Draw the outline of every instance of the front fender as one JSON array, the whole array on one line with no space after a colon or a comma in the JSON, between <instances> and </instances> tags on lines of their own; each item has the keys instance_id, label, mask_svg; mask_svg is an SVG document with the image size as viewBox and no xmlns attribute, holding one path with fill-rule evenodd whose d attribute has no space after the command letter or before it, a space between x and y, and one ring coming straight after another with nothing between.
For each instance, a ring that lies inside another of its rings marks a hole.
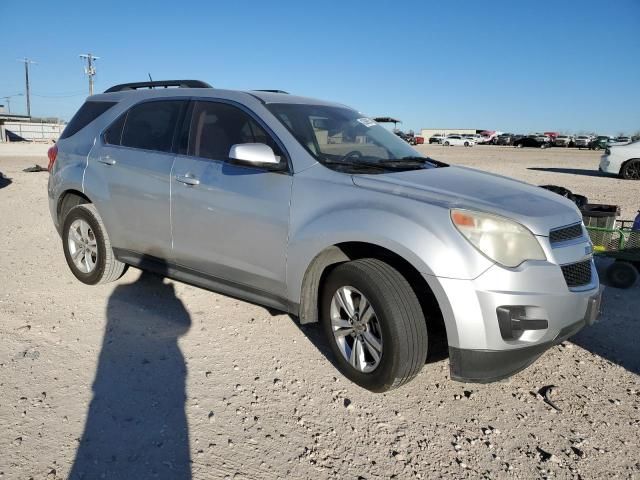
<instances>
[{"instance_id":1,"label":"front fender","mask_svg":"<svg viewBox=\"0 0 640 480\"><path fill-rule=\"evenodd\" d=\"M329 185L314 178L307 180L296 177L294 182L287 267L287 295L290 302L298 303L305 273L315 257L331 246L347 242L361 242L383 247L402 257L423 275L461 279L473 279L488 269L493 263L477 252L457 231L451 222L448 209L409 198L354 187L352 182L333 182Z\"/></svg>"}]
</instances>

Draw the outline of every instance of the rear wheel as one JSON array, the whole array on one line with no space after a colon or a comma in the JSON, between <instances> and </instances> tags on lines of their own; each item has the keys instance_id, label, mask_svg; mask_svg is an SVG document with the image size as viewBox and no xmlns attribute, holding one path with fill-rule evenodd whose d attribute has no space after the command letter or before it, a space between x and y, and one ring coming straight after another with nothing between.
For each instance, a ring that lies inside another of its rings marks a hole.
<instances>
[{"instance_id":1,"label":"rear wheel","mask_svg":"<svg viewBox=\"0 0 640 480\"><path fill-rule=\"evenodd\" d=\"M467 147L469 147L469 142L464 142L464 146Z\"/></svg>"},{"instance_id":2,"label":"rear wheel","mask_svg":"<svg viewBox=\"0 0 640 480\"><path fill-rule=\"evenodd\" d=\"M338 265L328 276L323 289L321 301L321 315L324 330L339 369L350 380L362 387L375 392L381 392L396 388L409 381L418 374L426 360L428 344L426 322L419 302L413 290L405 278L395 269L380 259L365 258Z\"/></svg>"},{"instance_id":3,"label":"rear wheel","mask_svg":"<svg viewBox=\"0 0 640 480\"><path fill-rule=\"evenodd\" d=\"M609 266L606 272L607 278L612 287L624 289L629 288L634 285L638 277L638 272L633 264L623 261L616 261Z\"/></svg>"},{"instance_id":4,"label":"rear wheel","mask_svg":"<svg viewBox=\"0 0 640 480\"><path fill-rule=\"evenodd\" d=\"M444 144L444 146L449 146L450 144L450 142L449 141L445 141Z\"/></svg>"},{"instance_id":5,"label":"rear wheel","mask_svg":"<svg viewBox=\"0 0 640 480\"><path fill-rule=\"evenodd\" d=\"M115 258L104 224L94 205L90 204L83 204L70 209L64 219L62 232L63 248L67 264L76 278L86 284L92 285L114 281L121 277L127 266Z\"/></svg>"},{"instance_id":6,"label":"rear wheel","mask_svg":"<svg viewBox=\"0 0 640 480\"><path fill-rule=\"evenodd\" d=\"M633 159L626 162L623 166L620 173L621 173L622 178L630 180L640 180L640 159Z\"/></svg>"}]
</instances>

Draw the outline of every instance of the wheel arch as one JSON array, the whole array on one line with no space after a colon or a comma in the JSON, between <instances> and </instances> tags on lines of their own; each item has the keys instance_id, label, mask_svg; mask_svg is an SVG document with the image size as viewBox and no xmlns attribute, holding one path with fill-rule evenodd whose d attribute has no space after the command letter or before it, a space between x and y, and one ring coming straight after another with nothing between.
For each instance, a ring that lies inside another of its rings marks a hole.
<instances>
[{"instance_id":1,"label":"wheel arch","mask_svg":"<svg viewBox=\"0 0 640 480\"><path fill-rule=\"evenodd\" d=\"M332 245L326 248L315 256L307 268L303 277L300 295L299 319L301 324L319 322L319 299L324 281L328 273L339 264L361 258L375 258L386 262L400 272L408 281L421 304L424 315L430 327L440 332L445 332L442 310L433 290L423 275L407 260L397 253L385 247L371 243L356 241L350 241Z\"/></svg>"},{"instance_id":2,"label":"wheel arch","mask_svg":"<svg viewBox=\"0 0 640 480\"><path fill-rule=\"evenodd\" d=\"M60 226L64 219L64 214L77 205L89 203L93 203L89 197L81 191L74 189L68 189L61 193L58 199L56 209L56 213Z\"/></svg>"}]
</instances>

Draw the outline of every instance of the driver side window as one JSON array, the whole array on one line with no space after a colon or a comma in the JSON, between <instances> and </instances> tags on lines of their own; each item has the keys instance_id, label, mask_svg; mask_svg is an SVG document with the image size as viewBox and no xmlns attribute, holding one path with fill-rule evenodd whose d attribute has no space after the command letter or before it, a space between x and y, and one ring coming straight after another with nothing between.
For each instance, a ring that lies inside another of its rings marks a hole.
<instances>
[{"instance_id":1,"label":"driver side window","mask_svg":"<svg viewBox=\"0 0 640 480\"><path fill-rule=\"evenodd\" d=\"M282 151L270 135L252 118L246 113L237 107L224 103L204 101L196 101L193 106L190 125L187 151L187 155L203 158L226 161L231 147L236 144L251 143L262 143L268 145L281 160L285 161Z\"/></svg>"}]
</instances>

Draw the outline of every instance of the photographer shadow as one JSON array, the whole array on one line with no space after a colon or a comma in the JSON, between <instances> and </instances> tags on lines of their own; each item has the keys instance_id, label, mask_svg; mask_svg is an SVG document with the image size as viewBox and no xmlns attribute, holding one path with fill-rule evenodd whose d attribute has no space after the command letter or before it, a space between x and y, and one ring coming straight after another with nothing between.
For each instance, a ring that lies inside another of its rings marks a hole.
<instances>
[{"instance_id":1,"label":"photographer shadow","mask_svg":"<svg viewBox=\"0 0 640 480\"><path fill-rule=\"evenodd\" d=\"M143 271L135 282L117 286L108 300L107 322L85 427L70 474L68 479L158 479L185 480L192 479L188 427L185 409L187 368L178 344L179 337L187 333L191 324L190 316L182 302L176 297L173 284L163 282L163 277Z\"/></svg>"}]
</instances>

